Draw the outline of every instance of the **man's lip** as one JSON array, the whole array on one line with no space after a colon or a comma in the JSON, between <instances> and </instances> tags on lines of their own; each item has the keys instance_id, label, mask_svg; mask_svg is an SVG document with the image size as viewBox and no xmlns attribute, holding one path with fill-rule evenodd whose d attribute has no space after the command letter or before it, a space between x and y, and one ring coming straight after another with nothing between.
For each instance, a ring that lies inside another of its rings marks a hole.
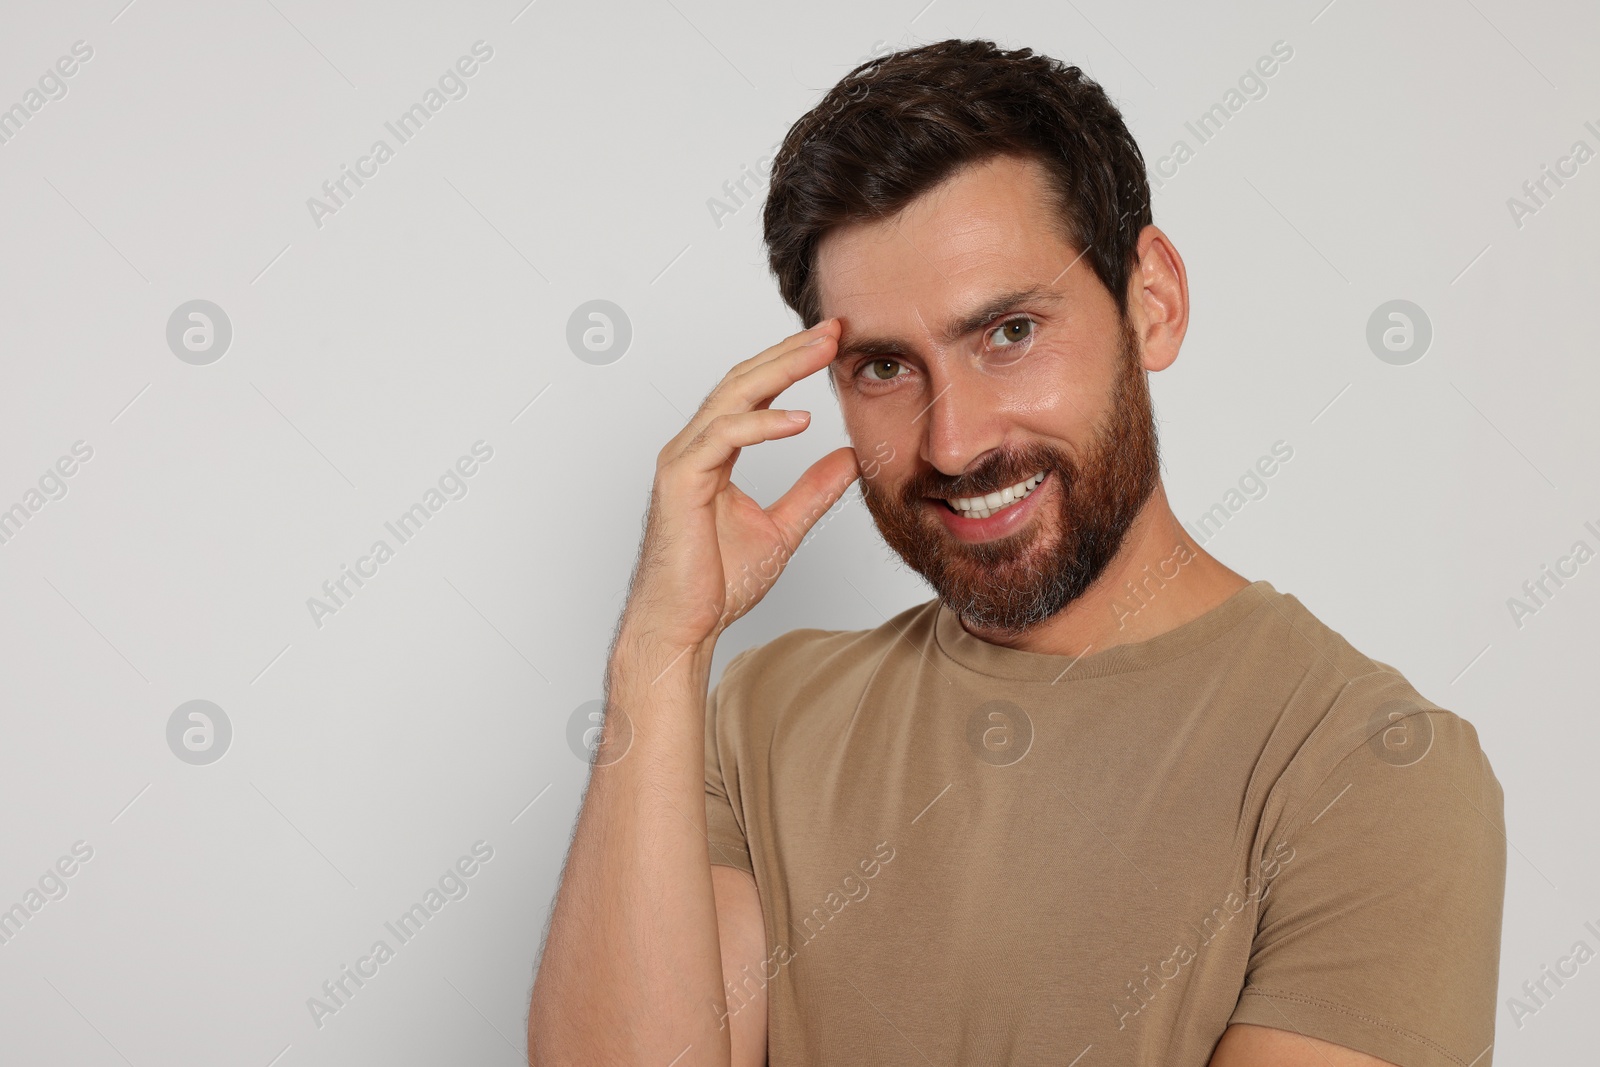
<instances>
[{"instance_id":1,"label":"man's lip","mask_svg":"<svg viewBox=\"0 0 1600 1067\"><path fill-rule=\"evenodd\" d=\"M943 495L933 494L927 495L925 499L941 503L949 503L952 499L984 497L1008 487L1016 485L1032 476L1031 474L1019 477L994 489L979 492L954 493ZM1047 468L1037 473L1048 475L1049 471Z\"/></svg>"},{"instance_id":2,"label":"man's lip","mask_svg":"<svg viewBox=\"0 0 1600 1067\"><path fill-rule=\"evenodd\" d=\"M1040 493L1050 491L1055 480L1052 471L1046 470L1044 479L1023 499L1004 506L983 520L957 512L942 498L928 498L931 506L938 508L938 517L947 530L958 540L968 543L979 543L1006 536L1018 529L1039 506L1036 499Z\"/></svg>"}]
</instances>

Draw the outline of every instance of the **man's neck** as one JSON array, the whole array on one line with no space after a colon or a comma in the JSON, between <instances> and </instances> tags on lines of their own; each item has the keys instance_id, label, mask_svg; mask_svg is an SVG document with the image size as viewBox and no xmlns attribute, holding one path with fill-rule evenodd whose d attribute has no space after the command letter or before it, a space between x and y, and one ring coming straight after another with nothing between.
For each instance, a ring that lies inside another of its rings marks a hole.
<instances>
[{"instance_id":1,"label":"man's neck","mask_svg":"<svg viewBox=\"0 0 1600 1067\"><path fill-rule=\"evenodd\" d=\"M1200 548L1173 515L1163 488L1159 484L1129 529L1118 552L1091 587L1056 615L1020 634L1000 634L971 628L963 619L962 627L974 636L991 643L1024 651L1073 657L1155 637L1209 612L1250 583Z\"/></svg>"}]
</instances>

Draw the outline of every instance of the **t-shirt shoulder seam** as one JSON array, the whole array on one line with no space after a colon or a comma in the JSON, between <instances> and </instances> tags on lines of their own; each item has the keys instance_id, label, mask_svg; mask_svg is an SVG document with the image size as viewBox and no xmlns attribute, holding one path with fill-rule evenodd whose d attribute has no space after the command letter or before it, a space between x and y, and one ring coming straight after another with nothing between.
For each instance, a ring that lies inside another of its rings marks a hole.
<instances>
[{"instance_id":1,"label":"t-shirt shoulder seam","mask_svg":"<svg viewBox=\"0 0 1600 1067\"><path fill-rule=\"evenodd\" d=\"M1373 659L1354 645L1338 631L1333 629L1292 594L1283 594L1281 602L1287 604L1302 622L1309 623L1313 629L1314 637L1296 624L1296 620L1283 616L1291 632L1298 635L1321 657L1343 681L1338 699L1342 699L1344 690L1356 681L1385 673L1404 678L1397 670ZM1346 674L1345 667L1360 668L1358 673ZM1344 654L1337 658L1334 653Z\"/></svg>"},{"instance_id":2,"label":"t-shirt shoulder seam","mask_svg":"<svg viewBox=\"0 0 1600 1067\"><path fill-rule=\"evenodd\" d=\"M834 642L846 643L867 640L882 632L889 623L929 607L929 602L923 602L912 606L889 618L885 624L875 627L829 629L816 627L799 627L785 631L765 641L742 650L729 660L724 669L724 677L743 660L758 652L785 653L792 648Z\"/></svg>"},{"instance_id":3,"label":"t-shirt shoulder seam","mask_svg":"<svg viewBox=\"0 0 1600 1067\"><path fill-rule=\"evenodd\" d=\"M1311 800L1334 773L1362 749L1369 746L1375 736L1391 728L1393 724L1386 721L1375 726L1357 742L1329 763L1322 777L1306 788L1298 805L1291 810L1285 810L1281 823L1290 830L1297 829L1300 820L1308 810ZM1439 706L1418 693L1421 702L1430 706L1418 706L1413 714L1438 713L1465 725L1471 724L1454 711ZM1350 687L1348 683L1340 690L1333 707L1343 700ZM1323 722L1329 721L1325 716Z\"/></svg>"},{"instance_id":4,"label":"t-shirt shoulder seam","mask_svg":"<svg viewBox=\"0 0 1600 1067\"><path fill-rule=\"evenodd\" d=\"M1402 1036L1444 1056L1454 1063L1467 1067L1467 1062L1435 1040L1404 1027L1389 1023L1373 1015L1321 998L1298 993L1270 990L1257 986L1248 985L1241 991L1241 996L1253 995L1302 1003L1346 1016Z\"/></svg>"}]
</instances>

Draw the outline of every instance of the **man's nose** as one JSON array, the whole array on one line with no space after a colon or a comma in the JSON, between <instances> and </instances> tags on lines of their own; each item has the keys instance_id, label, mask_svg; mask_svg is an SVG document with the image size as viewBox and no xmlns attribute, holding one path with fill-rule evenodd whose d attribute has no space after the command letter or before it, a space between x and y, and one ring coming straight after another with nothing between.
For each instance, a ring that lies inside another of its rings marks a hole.
<instances>
[{"instance_id":1,"label":"man's nose","mask_svg":"<svg viewBox=\"0 0 1600 1067\"><path fill-rule=\"evenodd\" d=\"M1005 434L1004 423L987 391L973 385L947 378L936 383L933 398L918 418L923 423L921 435L921 458L947 476L956 477L976 466L987 453L1000 446Z\"/></svg>"}]
</instances>

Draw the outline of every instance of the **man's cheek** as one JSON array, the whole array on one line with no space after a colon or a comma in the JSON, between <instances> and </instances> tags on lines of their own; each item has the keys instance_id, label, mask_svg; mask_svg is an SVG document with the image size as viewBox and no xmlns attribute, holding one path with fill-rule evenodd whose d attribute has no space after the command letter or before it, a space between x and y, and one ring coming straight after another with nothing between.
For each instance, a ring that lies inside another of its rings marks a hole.
<instances>
[{"instance_id":1,"label":"man's cheek","mask_svg":"<svg viewBox=\"0 0 1600 1067\"><path fill-rule=\"evenodd\" d=\"M860 459L861 476L870 480L878 478L892 461L896 458L897 452L893 445L886 440L876 444L868 455Z\"/></svg>"}]
</instances>

